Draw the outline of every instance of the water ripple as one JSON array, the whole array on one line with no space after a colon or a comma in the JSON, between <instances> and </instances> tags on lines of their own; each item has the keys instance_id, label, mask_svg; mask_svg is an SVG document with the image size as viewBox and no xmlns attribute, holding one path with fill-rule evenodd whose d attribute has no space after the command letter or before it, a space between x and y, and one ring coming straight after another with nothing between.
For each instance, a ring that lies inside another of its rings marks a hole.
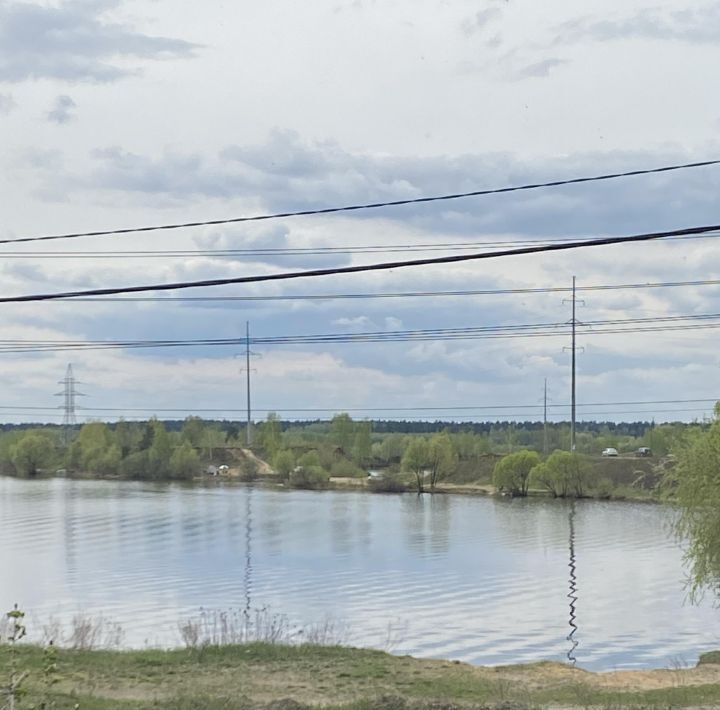
<instances>
[{"instance_id":1,"label":"water ripple","mask_svg":"<svg viewBox=\"0 0 720 710\"><path fill-rule=\"evenodd\" d=\"M579 630L569 640L582 639L573 652L580 666L592 669L643 667L695 661L700 652L720 645L712 608L683 606L681 553L668 533L673 514L660 506L579 502L572 518L572 545L568 551L568 504L558 501L512 501L444 496L374 496L350 493L279 492L238 487L198 488L149 484L78 481L22 481L0 478L0 567L0 606L9 608L18 600L38 626L51 616L68 621L76 613L101 614L124 625L127 645L178 644L178 622L197 614L199 609L244 609L266 607L285 615L292 624L309 624L329 616L348 625L353 643L418 655L492 664L567 658L569 617ZM574 558L575 596L568 599L568 565Z\"/></svg>"}]
</instances>

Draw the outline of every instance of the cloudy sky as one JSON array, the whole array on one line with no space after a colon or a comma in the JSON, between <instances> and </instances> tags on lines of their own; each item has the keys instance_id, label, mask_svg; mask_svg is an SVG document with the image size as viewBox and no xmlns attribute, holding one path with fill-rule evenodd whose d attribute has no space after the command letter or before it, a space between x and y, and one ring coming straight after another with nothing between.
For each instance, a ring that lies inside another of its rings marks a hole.
<instances>
[{"instance_id":1,"label":"cloudy sky","mask_svg":"<svg viewBox=\"0 0 720 710\"><path fill-rule=\"evenodd\" d=\"M720 60L720 6L711 2L520 0L268 0L264 2L76 0L33 2L0 1L0 239L232 217L474 190L719 158L720 102L715 68ZM626 234L719 223L720 166L668 174L360 213L130 235L0 246L3 296L99 287L240 276L456 253L458 242L485 250L487 244ZM57 341L242 338L247 320L256 337L567 322L571 314L563 292L375 299L187 301L183 297L230 297L568 287L574 274L580 287L719 279L715 241L710 237L270 284L241 285L161 295L171 300L10 304L2 306L2 340ZM477 407L477 413L448 409L443 416L537 416L546 377L555 420L565 417L569 393L569 339L560 331L551 337L364 344L254 346L253 399L258 409L305 417L295 410L385 408L388 415L435 416L439 407ZM91 416L182 416L193 411L243 409L245 398L242 345L207 348L2 354L0 421L59 420L57 391L69 361L83 385L81 420ZM615 403L720 398L716 329L601 335L581 326L577 397L585 418L675 420L704 416L712 407L702 402L638 405ZM720 313L717 285L582 292L581 322ZM379 247L366 253L219 255L218 250L360 247ZM449 245L442 251L387 252L400 245Z\"/></svg>"}]
</instances>

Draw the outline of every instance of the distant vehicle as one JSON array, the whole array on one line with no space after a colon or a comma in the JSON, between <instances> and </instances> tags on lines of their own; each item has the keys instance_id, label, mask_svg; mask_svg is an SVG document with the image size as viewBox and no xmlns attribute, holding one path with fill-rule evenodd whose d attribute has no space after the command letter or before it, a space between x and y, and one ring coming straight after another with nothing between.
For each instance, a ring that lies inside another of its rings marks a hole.
<instances>
[{"instance_id":1,"label":"distant vehicle","mask_svg":"<svg viewBox=\"0 0 720 710\"><path fill-rule=\"evenodd\" d=\"M635 453L636 457L648 457L652 456L652 452L650 448L648 447L639 447Z\"/></svg>"},{"instance_id":2,"label":"distant vehicle","mask_svg":"<svg viewBox=\"0 0 720 710\"><path fill-rule=\"evenodd\" d=\"M617 449L610 447L608 447L603 450L601 454L604 457L618 457L619 455Z\"/></svg>"}]
</instances>

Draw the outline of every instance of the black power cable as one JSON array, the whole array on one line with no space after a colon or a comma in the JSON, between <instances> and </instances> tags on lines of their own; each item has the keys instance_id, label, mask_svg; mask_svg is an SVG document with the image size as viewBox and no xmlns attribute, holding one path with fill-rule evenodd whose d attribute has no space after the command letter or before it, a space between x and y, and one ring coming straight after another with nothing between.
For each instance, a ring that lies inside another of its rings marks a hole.
<instances>
[{"instance_id":1,"label":"black power cable","mask_svg":"<svg viewBox=\"0 0 720 710\"><path fill-rule=\"evenodd\" d=\"M187 228L263 221L303 216L313 216L337 213L350 212L443 201L556 187L652 174L657 174L716 165L720 164L720 160L704 161L629 171L514 186L408 199L313 209L216 220L197 221L130 228L48 235L0 240L0 244L68 239L87 237L107 236Z\"/></svg>"},{"instance_id":2,"label":"black power cable","mask_svg":"<svg viewBox=\"0 0 720 710\"><path fill-rule=\"evenodd\" d=\"M90 289L86 290L7 297L0 298L0 303L12 303L57 300L89 296L97 296L156 291L165 291L235 284L242 284L290 280L344 274L391 270L399 268L458 263L498 258L628 243L639 243L677 236L688 236L720 231L720 225L712 225L633 235L588 239L565 243L479 253L457 255L343 267L230 278L123 287Z\"/></svg>"}]
</instances>

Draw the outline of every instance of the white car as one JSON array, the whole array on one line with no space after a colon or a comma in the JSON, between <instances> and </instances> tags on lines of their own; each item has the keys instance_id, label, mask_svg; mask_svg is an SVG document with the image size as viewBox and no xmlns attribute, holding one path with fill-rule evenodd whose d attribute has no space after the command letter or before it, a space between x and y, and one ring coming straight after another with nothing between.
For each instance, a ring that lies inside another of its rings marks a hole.
<instances>
[{"instance_id":1,"label":"white car","mask_svg":"<svg viewBox=\"0 0 720 710\"><path fill-rule=\"evenodd\" d=\"M604 457L616 457L619 455L617 449L610 447L605 449L604 449L601 454Z\"/></svg>"}]
</instances>

